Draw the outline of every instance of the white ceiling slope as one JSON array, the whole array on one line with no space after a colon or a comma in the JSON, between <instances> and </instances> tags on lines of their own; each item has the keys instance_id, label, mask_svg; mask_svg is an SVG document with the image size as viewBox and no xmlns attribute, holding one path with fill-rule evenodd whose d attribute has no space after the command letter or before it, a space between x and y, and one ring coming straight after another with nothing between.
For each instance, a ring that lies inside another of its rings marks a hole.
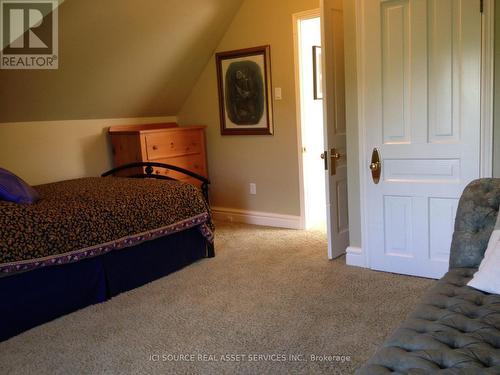
<instances>
[{"instance_id":1,"label":"white ceiling slope","mask_svg":"<svg viewBox=\"0 0 500 375\"><path fill-rule=\"evenodd\" d=\"M59 8L59 46L60 57L58 70L0 70L0 122L103 118L119 118L143 116L176 115L233 18L243 0L66 0Z\"/></svg>"}]
</instances>

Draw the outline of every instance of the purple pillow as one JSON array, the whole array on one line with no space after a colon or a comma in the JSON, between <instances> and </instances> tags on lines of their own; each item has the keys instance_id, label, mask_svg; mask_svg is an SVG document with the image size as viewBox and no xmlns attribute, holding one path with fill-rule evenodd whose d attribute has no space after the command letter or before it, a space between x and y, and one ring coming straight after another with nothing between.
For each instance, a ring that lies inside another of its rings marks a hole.
<instances>
[{"instance_id":1,"label":"purple pillow","mask_svg":"<svg viewBox=\"0 0 500 375\"><path fill-rule=\"evenodd\" d=\"M33 188L20 178L14 174L0 167L0 200L8 201L21 204L33 204L39 199L39 195Z\"/></svg>"}]
</instances>

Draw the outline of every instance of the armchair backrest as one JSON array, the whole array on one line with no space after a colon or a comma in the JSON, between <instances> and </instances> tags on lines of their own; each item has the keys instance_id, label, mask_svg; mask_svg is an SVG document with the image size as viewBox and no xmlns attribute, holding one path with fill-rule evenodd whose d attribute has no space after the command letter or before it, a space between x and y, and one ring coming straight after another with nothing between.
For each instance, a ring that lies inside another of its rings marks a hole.
<instances>
[{"instance_id":1,"label":"armchair backrest","mask_svg":"<svg viewBox=\"0 0 500 375\"><path fill-rule=\"evenodd\" d=\"M483 257L490 237L496 222L500 204L500 178L485 178L472 181L464 190L460 199L455 220L455 227L450 252L450 268L469 267L478 267Z\"/></svg>"}]
</instances>

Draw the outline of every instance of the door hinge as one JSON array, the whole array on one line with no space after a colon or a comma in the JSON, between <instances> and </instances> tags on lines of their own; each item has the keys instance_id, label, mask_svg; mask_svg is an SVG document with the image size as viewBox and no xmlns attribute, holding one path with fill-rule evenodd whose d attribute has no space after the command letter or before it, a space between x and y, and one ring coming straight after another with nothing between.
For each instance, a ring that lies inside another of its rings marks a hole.
<instances>
[{"instance_id":1,"label":"door hinge","mask_svg":"<svg viewBox=\"0 0 500 375\"><path fill-rule=\"evenodd\" d=\"M480 13L483 13L484 7L484 0L480 0Z\"/></svg>"}]
</instances>

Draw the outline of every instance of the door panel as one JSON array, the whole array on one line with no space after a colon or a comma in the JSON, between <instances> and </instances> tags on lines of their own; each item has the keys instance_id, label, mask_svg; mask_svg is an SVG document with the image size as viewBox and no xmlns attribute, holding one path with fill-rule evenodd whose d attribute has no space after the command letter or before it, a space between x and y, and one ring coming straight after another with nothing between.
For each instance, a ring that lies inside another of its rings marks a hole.
<instances>
[{"instance_id":1,"label":"door panel","mask_svg":"<svg viewBox=\"0 0 500 375\"><path fill-rule=\"evenodd\" d=\"M347 187L347 179L339 179L336 184L336 191L337 195L336 197L338 204L338 210L336 210L337 218L337 222L336 233L345 233L349 231L348 212L347 196L348 192Z\"/></svg>"},{"instance_id":2,"label":"door panel","mask_svg":"<svg viewBox=\"0 0 500 375\"><path fill-rule=\"evenodd\" d=\"M456 121L457 112L455 114L453 99L458 98L457 87L454 87L454 79L453 74L455 69L454 64L457 60L453 55L453 45L457 45L457 33L453 33L454 18L453 5L452 0L447 0L441 1L431 0L429 8L429 33L432 37L429 41L429 138L429 142L438 142L458 140L458 121Z\"/></svg>"},{"instance_id":3,"label":"door panel","mask_svg":"<svg viewBox=\"0 0 500 375\"><path fill-rule=\"evenodd\" d=\"M385 254L397 256L413 256L413 252L411 247L412 239L412 201L411 197L405 196L394 196L386 195L384 198L384 219L386 224L385 231Z\"/></svg>"},{"instance_id":4,"label":"door panel","mask_svg":"<svg viewBox=\"0 0 500 375\"><path fill-rule=\"evenodd\" d=\"M458 203L458 199L448 198L429 198L429 215L430 219L429 226L429 255L432 260L442 261L446 262L449 260L451 240L454 228L454 219L456 214Z\"/></svg>"},{"instance_id":5,"label":"door panel","mask_svg":"<svg viewBox=\"0 0 500 375\"><path fill-rule=\"evenodd\" d=\"M362 61L364 84L365 154L369 156L374 148L379 149L382 161L382 175L379 185L372 181L367 159L365 192L367 231L363 245L369 253L370 267L374 269L430 277L440 277L448 268L449 251L458 199L466 184L479 176L481 18L478 0L367 0L362 3Z\"/></svg>"},{"instance_id":6,"label":"door panel","mask_svg":"<svg viewBox=\"0 0 500 375\"><path fill-rule=\"evenodd\" d=\"M326 148L328 160L328 169L326 173L327 208L328 252L329 259L335 258L345 253L349 242L348 214L347 201L347 160L346 137L345 100L344 32L342 0L323 0L321 4L323 65L323 90L325 94L323 100ZM340 158L334 158L336 153Z\"/></svg>"},{"instance_id":7,"label":"door panel","mask_svg":"<svg viewBox=\"0 0 500 375\"><path fill-rule=\"evenodd\" d=\"M407 1L395 1L382 4L382 58L383 78L382 84L383 114L383 137L384 143L409 143L411 134L409 119L407 115L409 95L408 73L410 60L408 44L409 12Z\"/></svg>"}]
</instances>

